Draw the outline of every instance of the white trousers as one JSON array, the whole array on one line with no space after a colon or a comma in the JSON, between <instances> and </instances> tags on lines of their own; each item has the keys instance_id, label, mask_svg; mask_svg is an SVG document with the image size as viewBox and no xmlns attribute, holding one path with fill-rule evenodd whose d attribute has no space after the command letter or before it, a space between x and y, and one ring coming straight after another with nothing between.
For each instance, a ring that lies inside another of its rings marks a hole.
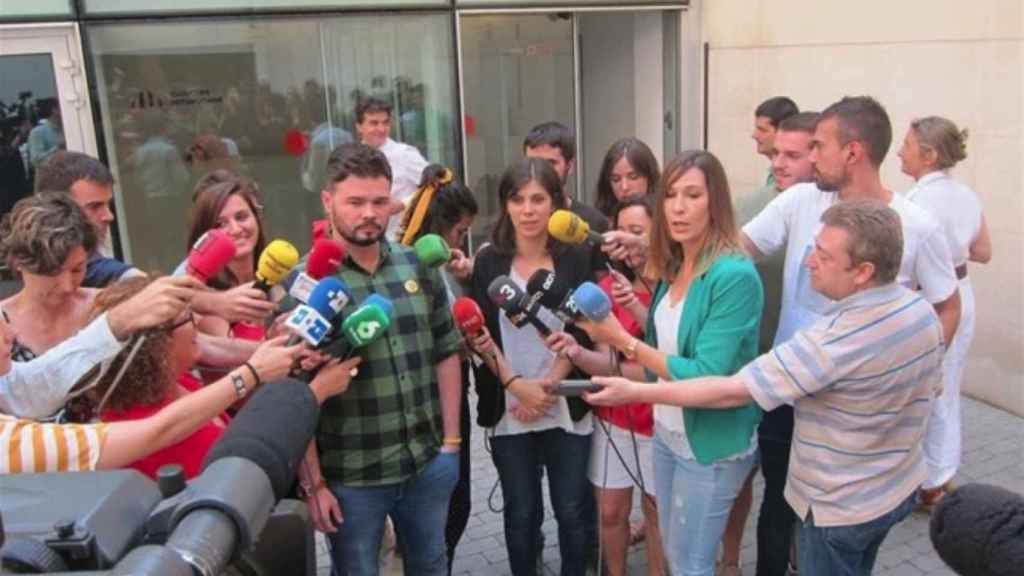
<instances>
[{"instance_id":1,"label":"white trousers","mask_svg":"<svg viewBox=\"0 0 1024 576\"><path fill-rule=\"evenodd\" d=\"M969 348L974 336L975 322L975 300L970 280L968 276L959 281L961 312L959 324L951 344L947 348L943 361L943 392L933 403L924 442L924 454L927 467L927 478L923 488L934 488L942 485L952 479L961 463L961 413L960 388Z\"/></svg>"}]
</instances>

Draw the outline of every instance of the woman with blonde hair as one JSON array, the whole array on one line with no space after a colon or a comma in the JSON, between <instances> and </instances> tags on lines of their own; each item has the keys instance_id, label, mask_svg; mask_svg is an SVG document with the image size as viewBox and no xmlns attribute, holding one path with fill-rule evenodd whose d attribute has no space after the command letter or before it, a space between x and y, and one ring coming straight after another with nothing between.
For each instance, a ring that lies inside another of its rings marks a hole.
<instances>
[{"instance_id":1,"label":"woman with blonde hair","mask_svg":"<svg viewBox=\"0 0 1024 576\"><path fill-rule=\"evenodd\" d=\"M625 330L613 314L600 322L583 322L579 325L596 341L614 347L630 361L622 366L624 376L645 381L647 372L666 382L710 375L731 375L757 355L759 321L763 304L762 284L752 262L743 254L734 217L728 182L723 167L714 155L700 150L683 152L666 165L658 188L647 273L657 279L643 342ZM655 405L654 461L655 491L663 545L673 574L710 576L714 574L716 553L732 504L756 461L756 431L761 411L753 404L731 409L692 409Z\"/></svg>"},{"instance_id":2,"label":"woman with blonde hair","mask_svg":"<svg viewBox=\"0 0 1024 576\"><path fill-rule=\"evenodd\" d=\"M924 449L929 478L922 487L921 500L926 507L936 504L946 493L948 484L957 471L961 455L960 388L966 357L974 334L975 314L975 301L970 280L967 273L967 261L986 263L991 259L992 245L980 202L974 191L965 185L952 179L950 172L955 165L966 158L967 130L961 130L950 120L935 116L912 120L899 153L902 171L915 179L916 184L907 194L908 199L929 211L939 222L953 256L958 281L961 304L960 322L943 358L944 392L933 405L926 435Z\"/></svg>"}]
</instances>

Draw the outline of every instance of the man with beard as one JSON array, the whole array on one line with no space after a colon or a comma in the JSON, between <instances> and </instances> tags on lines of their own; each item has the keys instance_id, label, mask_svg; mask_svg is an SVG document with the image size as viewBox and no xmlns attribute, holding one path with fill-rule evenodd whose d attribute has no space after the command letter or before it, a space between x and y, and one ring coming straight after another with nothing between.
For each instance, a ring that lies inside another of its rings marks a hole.
<instances>
[{"instance_id":1,"label":"man with beard","mask_svg":"<svg viewBox=\"0 0 1024 576\"><path fill-rule=\"evenodd\" d=\"M384 239L392 208L390 167L383 153L367 145L351 143L338 146L328 159L326 186L320 194L329 225L327 235L347 246L347 255L336 275L347 284L356 304L375 292L391 300L395 309L388 334L357 351L363 360L348 392L323 405L316 442L307 453L306 464L299 468L300 486L316 527L327 534L336 573L356 575L377 574L379 549L386 516L391 516L403 538L403 557L406 574L447 575L448 566L444 534L449 499L459 474L461 377L458 353L461 341L448 307L444 284L438 271L421 263L412 249Z\"/></svg>"},{"instance_id":2,"label":"man with beard","mask_svg":"<svg viewBox=\"0 0 1024 576\"><path fill-rule=\"evenodd\" d=\"M781 314L773 346L785 344L796 333L811 326L821 318L833 303L811 287L807 260L814 248L814 239L821 226L821 215L833 204L852 199L876 199L893 208L900 217L904 246L897 282L920 293L935 308L942 324L945 342L950 342L959 321L960 303L952 257L938 224L927 212L882 185L879 170L891 143L891 125L885 109L871 97L846 97L828 107L819 117L811 141L809 160L813 168L814 182L795 184L777 196L760 213L744 226L741 236L748 252L756 259L762 259L784 249L786 253L783 273ZM759 518L759 541L763 523L777 526L766 539L777 553L758 557L757 575L782 574L790 533L781 527L790 523L781 512L771 519ZM772 468L785 471L789 455L786 443L785 463L780 461ZM765 490L776 498L783 487L774 484ZM777 138L777 146L785 143Z\"/></svg>"}]
</instances>

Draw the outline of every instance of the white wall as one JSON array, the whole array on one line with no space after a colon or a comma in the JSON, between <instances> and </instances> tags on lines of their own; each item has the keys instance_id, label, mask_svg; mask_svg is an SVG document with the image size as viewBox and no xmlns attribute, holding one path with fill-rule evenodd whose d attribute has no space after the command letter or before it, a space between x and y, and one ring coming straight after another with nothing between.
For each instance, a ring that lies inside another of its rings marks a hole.
<instances>
[{"instance_id":1,"label":"white wall","mask_svg":"<svg viewBox=\"0 0 1024 576\"><path fill-rule=\"evenodd\" d=\"M753 190L766 174L767 162L756 154L750 135L754 107L767 96L788 95L803 109L819 110L845 95L871 94L887 108L894 125L894 144L883 167L883 181L897 191L906 191L913 182L900 172L896 152L911 118L927 115L944 115L970 130L968 157L953 173L976 190L983 202L994 243L994 260L989 266L971 266L979 318L963 389L970 394L1024 415L1024 175L1024 4L1018 0L904 0L900 1L862 0L852 3L789 0L707 0L701 3L703 40L710 44L709 83L709 148L723 160L737 195Z\"/></svg>"}]
</instances>

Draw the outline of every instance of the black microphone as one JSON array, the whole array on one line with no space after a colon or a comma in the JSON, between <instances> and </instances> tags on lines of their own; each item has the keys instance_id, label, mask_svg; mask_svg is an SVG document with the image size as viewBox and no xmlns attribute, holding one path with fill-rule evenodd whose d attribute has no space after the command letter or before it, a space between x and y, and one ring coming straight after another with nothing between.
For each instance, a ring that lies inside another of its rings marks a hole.
<instances>
[{"instance_id":1,"label":"black microphone","mask_svg":"<svg viewBox=\"0 0 1024 576\"><path fill-rule=\"evenodd\" d=\"M543 338L551 335L551 330L536 317L534 310L527 308L526 295L508 276L502 275L492 281L487 290L488 296L498 307L502 309L514 326L521 328L528 323L534 326Z\"/></svg>"},{"instance_id":2,"label":"black microphone","mask_svg":"<svg viewBox=\"0 0 1024 576\"><path fill-rule=\"evenodd\" d=\"M943 497L932 513L930 523L930 539L937 553L950 568L964 576L1007 576L1019 574L1024 567L1024 497L1013 492L993 485L972 483L961 486Z\"/></svg>"},{"instance_id":3,"label":"black microphone","mask_svg":"<svg viewBox=\"0 0 1024 576\"><path fill-rule=\"evenodd\" d=\"M564 285L554 272L544 269L538 269L530 278L527 283L527 291L530 305L526 309L533 309L538 305L554 312L560 306L569 291L568 287Z\"/></svg>"}]
</instances>

